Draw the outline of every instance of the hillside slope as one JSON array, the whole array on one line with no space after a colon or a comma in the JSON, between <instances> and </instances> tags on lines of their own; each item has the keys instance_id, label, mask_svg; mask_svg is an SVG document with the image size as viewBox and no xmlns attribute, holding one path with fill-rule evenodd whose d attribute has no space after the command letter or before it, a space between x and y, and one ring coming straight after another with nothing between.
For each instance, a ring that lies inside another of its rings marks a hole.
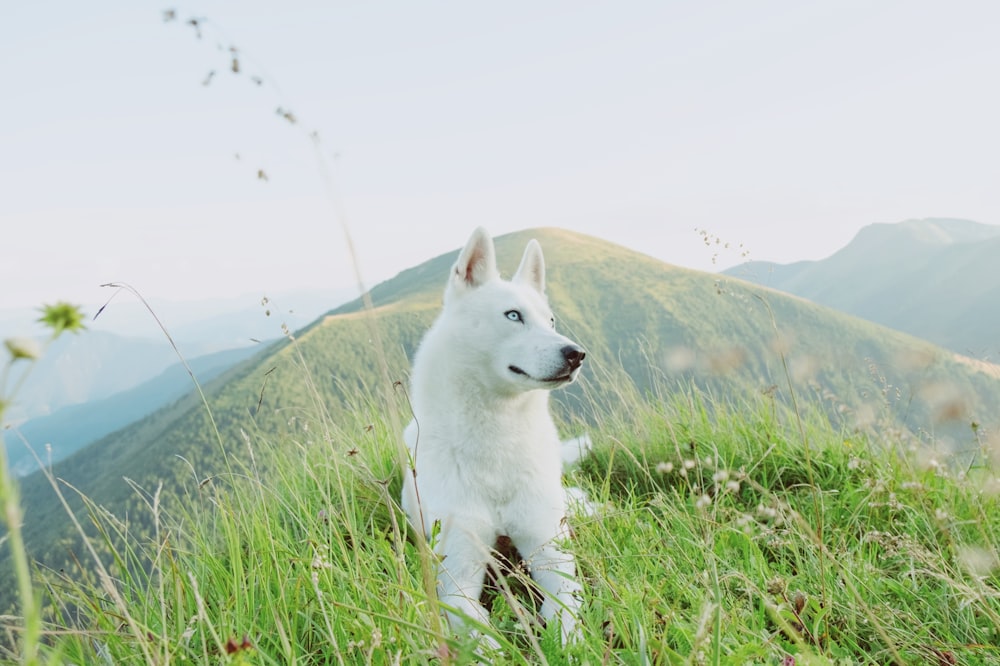
<instances>
[{"instance_id":1,"label":"hillside slope","mask_svg":"<svg viewBox=\"0 0 1000 666\"><path fill-rule=\"evenodd\" d=\"M637 393L622 388L632 383L653 401L659 391L699 386L738 406L751 394L765 393L787 403L790 383L802 405L822 405L834 422L848 429L887 425L946 436L951 447L964 448L972 444L971 421L992 428L997 418L992 406L1000 402L1000 382L923 341L804 301L734 280L720 288L715 275L675 267L597 239L560 230L538 229L496 239L500 269L512 273L528 238L538 238L546 254L550 298L561 330L587 348L588 356L581 382L555 395L562 417L595 421ZM359 301L343 305L289 339L270 346L224 373L205 388L219 434L216 438L207 411L192 394L111 435L54 467L56 477L117 515L134 515L145 500L134 485L151 494L161 485L163 507L198 496L198 486L219 475L238 474L241 465L254 465L249 442L258 437L306 451L326 434L308 415L327 411L336 422L339 414L383 423L388 412L405 420L405 398L394 382L405 384L409 357L438 310L446 275L458 251L408 270L371 290L375 311L365 314ZM36 474L23 480L22 493L27 511L24 529L33 556L44 565L59 568L76 541L45 479Z\"/></svg>"},{"instance_id":2,"label":"hillside slope","mask_svg":"<svg viewBox=\"0 0 1000 666\"><path fill-rule=\"evenodd\" d=\"M1000 227L953 219L923 219L891 224L876 224L863 228L849 244L824 260L780 265L767 262L752 262L727 270L725 274L777 289L928 340L951 350L980 359L1000 359L1000 272L995 269L996 257L1000 255Z\"/></svg>"}]
</instances>

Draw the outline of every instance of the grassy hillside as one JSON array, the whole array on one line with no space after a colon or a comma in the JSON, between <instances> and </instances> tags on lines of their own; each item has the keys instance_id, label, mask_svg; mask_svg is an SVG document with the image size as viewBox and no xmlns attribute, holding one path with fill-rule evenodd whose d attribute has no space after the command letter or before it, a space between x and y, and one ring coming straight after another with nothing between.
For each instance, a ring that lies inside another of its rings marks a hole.
<instances>
[{"instance_id":1,"label":"grassy hillside","mask_svg":"<svg viewBox=\"0 0 1000 666\"><path fill-rule=\"evenodd\" d=\"M771 287L916 336L974 358L995 360L1000 357L1000 343L994 334L1000 326L1000 276L994 268L995 257L1000 250L1000 227L960 220L928 219L866 226L847 246L828 258L818 261L779 265L767 262L753 262L725 271L728 275Z\"/></svg>"},{"instance_id":2,"label":"grassy hillside","mask_svg":"<svg viewBox=\"0 0 1000 666\"><path fill-rule=\"evenodd\" d=\"M658 404L633 398L604 413L592 431L597 451L572 478L601 506L596 517L572 516L572 543L585 582L581 642L564 651L555 628L534 626L530 597L505 593L493 601L494 627L483 629L502 643L502 653L476 654L477 645L444 629L425 581L431 562L393 500L400 488L393 422L405 413L383 404L379 420L327 417L318 406L300 412L312 425L312 437L248 433L243 445L254 457L198 484L192 478L175 504L153 490L126 521L91 506L96 547L113 554L104 578L77 569L39 572L49 594L52 661L73 663L386 664L553 664L580 663L646 664L989 664L1000 658L1000 584L995 550L1000 540L997 469L990 462L958 475L933 461L907 455L905 445L845 435L810 408L797 416L760 394L735 407L706 400L697 392L674 392ZM140 516L154 526L145 536L131 530Z\"/></svg>"},{"instance_id":3,"label":"grassy hillside","mask_svg":"<svg viewBox=\"0 0 1000 666\"><path fill-rule=\"evenodd\" d=\"M869 489L848 464L867 465L897 486L908 482L881 451L914 448L919 440L968 453L964 463L983 466L982 449L996 426L997 380L916 339L774 292L671 266L596 239L547 228L498 238L499 265L512 272L528 237L538 237L547 256L551 300L561 329L588 348L588 363L580 384L558 394L558 411L567 430L589 427L602 439L602 452L588 465L585 480L623 522L602 520L578 531L601 600L588 623L598 650L602 623L613 615L614 636L606 649L693 655L711 640L714 650L736 655L741 635L783 634L757 646L761 655L805 649L831 655L828 587L843 586L842 557L870 561L876 548L855 542L868 531L911 529L855 514ZM391 454L401 425L407 418L404 390L409 356L436 312L453 253L430 261L372 289L375 312L370 316L352 302L207 384L207 406L193 394L110 436L51 470L91 538L89 551L57 502L50 480L39 474L24 480L25 536L41 571L50 571L56 624L76 622L66 614L86 606L94 587L76 588L78 565L97 557L128 583L121 603L106 589L108 607L84 608L82 622L95 631L125 611L116 604L145 609L141 626L158 638L145 648L164 655L217 655L225 645L214 633L254 632L253 642L270 642L259 663L307 662L333 645L356 644L364 632L396 636L404 653L422 654L439 639L420 586L419 556L391 519L401 469ZM751 475L758 488L726 509L726 531L744 514L783 512L793 552L761 552L732 534L695 558L690 551L719 536L704 520L698 499L722 492L705 484L718 471ZM768 571L823 585L822 594L810 588L813 638L800 642L782 623L781 596L756 596ZM682 597L687 580L668 575L662 587L647 588L654 571L711 571L712 598ZM739 630L724 642L720 635L721 599L743 580ZM890 660L899 643L917 651L914 637L884 638L872 623L864 640ZM935 480L964 517L986 509L967 497L974 490ZM333 603L314 598L309 565L315 556ZM937 540L927 546L957 580L952 546ZM655 472L660 462L684 470L692 459L702 481ZM842 599L842 624L852 603L871 609L882 592ZM963 616L963 639L948 633L951 643L981 638L977 619ZM621 570L601 558L609 542L622 549ZM996 543L993 523L987 520L974 537L988 546ZM666 540L655 533L682 518L690 525ZM393 607L375 606L371 594L393 590ZM195 583L213 589L210 605L199 602ZM911 498L919 512L934 511L938 501L920 503L919 492ZM844 650L861 655L860 639L853 634ZM926 591L919 587L892 592L911 599ZM834 491L848 493L856 504L839 505ZM196 640L182 638L197 615ZM681 410L674 395L695 397ZM739 564L737 579L718 573ZM928 461L939 452L920 446ZM14 589L0 578L0 593ZM667 630L679 621L688 629Z\"/></svg>"}]
</instances>

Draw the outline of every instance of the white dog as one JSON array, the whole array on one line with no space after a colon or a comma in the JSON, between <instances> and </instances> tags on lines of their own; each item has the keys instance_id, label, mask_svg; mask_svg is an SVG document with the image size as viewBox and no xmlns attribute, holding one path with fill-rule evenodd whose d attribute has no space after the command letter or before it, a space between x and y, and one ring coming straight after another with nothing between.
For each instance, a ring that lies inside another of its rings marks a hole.
<instances>
[{"instance_id":1,"label":"white dog","mask_svg":"<svg viewBox=\"0 0 1000 666\"><path fill-rule=\"evenodd\" d=\"M543 596L541 615L547 621L558 618L564 643L575 638L580 589L572 555L561 550L556 542L568 538L566 497L561 485L562 447L548 407L549 390L574 382L586 354L582 348L554 330L554 319L545 295L545 264L539 243L530 240L513 280L504 282L497 271L493 241L482 228L476 229L454 265L445 290L443 310L422 341L412 367L411 396L414 418L404 434L415 469L405 471L402 504L412 525L430 538L434 533L439 557L438 593L454 626L461 626L465 617L486 624L489 614L479 602L487 566L498 537L507 536L529 565L530 574ZM571 444L579 452L583 438Z\"/></svg>"}]
</instances>

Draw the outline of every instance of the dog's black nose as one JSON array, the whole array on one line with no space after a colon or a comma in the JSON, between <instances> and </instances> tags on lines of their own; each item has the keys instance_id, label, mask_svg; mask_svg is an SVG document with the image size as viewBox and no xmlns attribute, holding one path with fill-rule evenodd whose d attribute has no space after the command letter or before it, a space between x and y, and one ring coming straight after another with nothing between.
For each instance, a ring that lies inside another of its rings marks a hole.
<instances>
[{"instance_id":1,"label":"dog's black nose","mask_svg":"<svg viewBox=\"0 0 1000 666\"><path fill-rule=\"evenodd\" d=\"M566 362L571 369L576 369L581 365L586 355L585 351L581 348L575 345L566 345L560 350Z\"/></svg>"}]
</instances>

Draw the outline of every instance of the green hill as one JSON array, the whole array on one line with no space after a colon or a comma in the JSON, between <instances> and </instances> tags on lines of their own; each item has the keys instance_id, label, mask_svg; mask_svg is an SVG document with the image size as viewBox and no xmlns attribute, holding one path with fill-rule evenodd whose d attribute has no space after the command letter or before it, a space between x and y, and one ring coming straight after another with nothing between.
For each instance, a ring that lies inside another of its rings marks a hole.
<instances>
[{"instance_id":1,"label":"green hill","mask_svg":"<svg viewBox=\"0 0 1000 666\"><path fill-rule=\"evenodd\" d=\"M807 404L821 405L835 426L849 432L890 427L953 450L973 449L973 423L984 429L996 426L995 404L1000 403L1000 380L923 341L801 300L734 280L721 283L715 275L678 268L597 239L553 228L515 233L496 239L500 268L512 273L528 238L538 238L546 254L550 298L561 330L588 348L588 359L581 382L556 396L563 420L592 421L621 407L622 401L662 400L662 390L702 389L726 404L740 405L766 395L785 405L795 396ZM204 406L194 393L97 442L53 468L54 475L93 502L120 516L142 516L153 493L163 487L159 500L166 511L190 500L202 483L256 464L247 441L259 435L301 451L331 440L317 414L328 414L332 423L386 423L386 405L406 404L395 382L406 382L408 359L438 310L445 277L457 251L431 260L371 289L374 311L366 314L359 300L340 307L290 338L265 348L204 386L218 435ZM31 554L40 565L57 571L75 559L85 560L78 539L45 478L37 474L23 479L22 494L26 511L24 530ZM150 528L137 518L128 528L137 534ZM0 577L0 596L13 587ZM0 561L0 576L7 576L9 567Z\"/></svg>"}]
</instances>

